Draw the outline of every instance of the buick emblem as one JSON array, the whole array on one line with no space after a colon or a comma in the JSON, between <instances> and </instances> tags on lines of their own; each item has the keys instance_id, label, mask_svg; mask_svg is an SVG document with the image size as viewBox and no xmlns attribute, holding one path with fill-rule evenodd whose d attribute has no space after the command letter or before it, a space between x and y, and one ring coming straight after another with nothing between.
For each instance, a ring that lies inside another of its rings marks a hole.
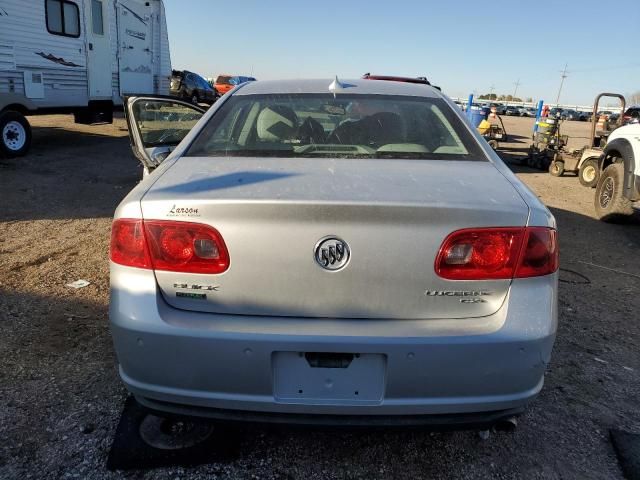
<instances>
[{"instance_id":1,"label":"buick emblem","mask_svg":"<svg viewBox=\"0 0 640 480\"><path fill-rule=\"evenodd\" d=\"M334 271L339 270L346 266L350 258L350 252L349 247L345 241L335 236L329 236L320 240L316 245L314 253L315 261L323 268L327 270Z\"/></svg>"}]
</instances>

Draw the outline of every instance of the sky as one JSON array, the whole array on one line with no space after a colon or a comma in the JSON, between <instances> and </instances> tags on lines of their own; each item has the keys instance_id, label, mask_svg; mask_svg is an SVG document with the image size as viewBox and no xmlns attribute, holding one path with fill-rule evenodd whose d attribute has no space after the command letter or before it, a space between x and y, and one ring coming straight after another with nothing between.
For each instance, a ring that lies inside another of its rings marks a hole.
<instances>
[{"instance_id":1,"label":"sky","mask_svg":"<svg viewBox=\"0 0 640 480\"><path fill-rule=\"evenodd\" d=\"M559 89L563 67L568 64L560 103L590 105L597 93L606 91L629 94L640 91L640 53L638 31L640 23L640 0L493 0L489 1L451 0L314 0L248 0L223 2L218 0L164 0L173 68L191 70L207 78L223 73L252 75L259 79L310 78L357 78L368 72L387 75L425 76L451 97L465 97L470 93L487 93L514 94L518 80L517 96L554 103Z\"/></svg>"}]
</instances>

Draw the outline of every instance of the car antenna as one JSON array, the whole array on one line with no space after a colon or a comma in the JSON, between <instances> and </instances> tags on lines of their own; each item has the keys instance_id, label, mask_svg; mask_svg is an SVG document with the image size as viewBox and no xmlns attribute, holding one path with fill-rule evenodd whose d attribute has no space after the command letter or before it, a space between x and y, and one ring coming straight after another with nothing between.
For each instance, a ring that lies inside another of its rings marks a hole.
<instances>
[{"instance_id":1,"label":"car antenna","mask_svg":"<svg viewBox=\"0 0 640 480\"><path fill-rule=\"evenodd\" d=\"M343 90L345 87L345 85L339 81L337 74L334 80L329 86L328 88L333 94L335 99L337 92Z\"/></svg>"}]
</instances>

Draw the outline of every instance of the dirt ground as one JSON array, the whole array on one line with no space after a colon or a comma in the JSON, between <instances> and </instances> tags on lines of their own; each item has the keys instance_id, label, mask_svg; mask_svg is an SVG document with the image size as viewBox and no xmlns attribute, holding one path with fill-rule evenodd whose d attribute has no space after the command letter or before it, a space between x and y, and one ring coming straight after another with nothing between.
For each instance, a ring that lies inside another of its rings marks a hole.
<instances>
[{"instance_id":1,"label":"dirt ground","mask_svg":"<svg viewBox=\"0 0 640 480\"><path fill-rule=\"evenodd\" d=\"M126 395L118 376L108 325L108 247L111 217L116 205L140 178L141 171L129 148L126 129L122 118L107 126L77 126L69 116L33 117L34 145L27 158L0 161L0 479L48 478L285 478L568 478L595 479L623 477L607 432L614 427L640 432L640 319L640 224L608 225L593 219L593 191L580 186L576 177L554 178L545 173L514 165L516 172L552 210L558 221L561 246L560 321L557 341L543 391L520 420L515 433L495 433L484 441L474 432L429 433L421 430L397 431L326 431L246 427L236 440L239 454L228 462L189 468L177 467L149 471L107 472L105 463ZM512 140L500 153L509 161L520 158L527 149L533 119L505 118ZM588 123L566 122L565 133L585 137L575 141L577 147L587 142ZM64 285L82 278L92 283L77 291Z\"/></svg>"}]
</instances>

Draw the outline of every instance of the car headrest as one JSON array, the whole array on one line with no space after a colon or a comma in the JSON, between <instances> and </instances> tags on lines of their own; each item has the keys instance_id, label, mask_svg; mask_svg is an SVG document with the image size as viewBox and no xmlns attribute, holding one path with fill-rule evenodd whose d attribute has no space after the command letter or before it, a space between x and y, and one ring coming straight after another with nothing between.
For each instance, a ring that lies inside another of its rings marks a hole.
<instances>
[{"instance_id":1,"label":"car headrest","mask_svg":"<svg viewBox=\"0 0 640 480\"><path fill-rule=\"evenodd\" d=\"M263 141L276 141L284 139L290 139L294 137L298 126L298 121L297 116L291 108L283 105L272 105L263 109L258 116L256 125L258 138Z\"/></svg>"}]
</instances>

